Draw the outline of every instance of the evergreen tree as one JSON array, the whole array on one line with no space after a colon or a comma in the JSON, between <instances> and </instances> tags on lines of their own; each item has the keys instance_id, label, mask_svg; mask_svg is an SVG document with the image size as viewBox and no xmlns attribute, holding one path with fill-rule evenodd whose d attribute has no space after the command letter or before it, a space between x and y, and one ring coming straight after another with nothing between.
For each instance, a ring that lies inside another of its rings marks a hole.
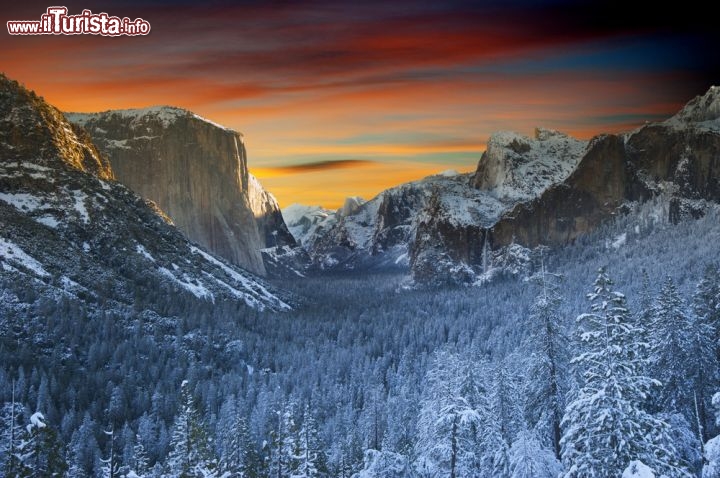
<instances>
[{"instance_id":1,"label":"evergreen tree","mask_svg":"<svg viewBox=\"0 0 720 478\"><path fill-rule=\"evenodd\" d=\"M532 307L529 326L530 330L528 346L531 352L528 370L527 402L526 407L530 423L538 430L542 430L544 435L548 438L557 459L560 459L560 443L561 433L560 424L565 406L564 399L566 391L567 361L567 338L562 317L559 311L562 299L555 281L556 276L546 274L543 262L541 282L541 290Z\"/></svg>"},{"instance_id":2,"label":"evergreen tree","mask_svg":"<svg viewBox=\"0 0 720 478\"><path fill-rule=\"evenodd\" d=\"M567 406L563 419L562 458L567 470L565 477L614 478L620 475L632 460L641 460L657 472L672 476L690 476L678 463L677 454L668 435L667 425L651 415L643 408L647 398L659 382L638 373L644 369L645 344L636 339L642 335L638 324L634 324L627 309L624 295L612 289L613 284L604 269L600 269L592 292L587 296L591 303L591 311L578 317L579 352L571 361L580 377L582 387L573 394L573 399Z\"/></svg>"},{"instance_id":3,"label":"evergreen tree","mask_svg":"<svg viewBox=\"0 0 720 478\"><path fill-rule=\"evenodd\" d=\"M46 424L43 413L37 412L30 417L30 421L25 428L20 446L24 473L19 476L50 478L63 477L68 468L64 456L64 450L55 430Z\"/></svg>"},{"instance_id":4,"label":"evergreen tree","mask_svg":"<svg viewBox=\"0 0 720 478\"><path fill-rule=\"evenodd\" d=\"M119 476L120 466L117 452L115 446L115 436L114 429L109 430L104 430L103 433L107 436L109 441L107 458L102 458L101 461L102 464L101 471L103 478L116 478Z\"/></svg>"},{"instance_id":5,"label":"evergreen tree","mask_svg":"<svg viewBox=\"0 0 720 478\"><path fill-rule=\"evenodd\" d=\"M209 439L199 412L194 402L188 381L184 381L181 386L180 408L176 416L172 434L171 449L168 459L168 465L173 476L180 478L207 478L215 475L216 465L211 449Z\"/></svg>"},{"instance_id":6,"label":"evergreen tree","mask_svg":"<svg viewBox=\"0 0 720 478\"><path fill-rule=\"evenodd\" d=\"M481 387L477 380L472 366L466 361L454 354L444 351L437 353L432 370L427 373L418 422L418 434L416 442L417 469L425 476L448 476L452 478L472 475L478 468L478 427L483 417L477 408Z\"/></svg>"},{"instance_id":7,"label":"evergreen tree","mask_svg":"<svg viewBox=\"0 0 720 478\"><path fill-rule=\"evenodd\" d=\"M303 415L303 422L300 428L298 440L299 445L298 450L300 455L295 458L300 462L297 471L292 474L292 478L314 478L324 476L327 472L327 463L322 444L319 437L316 422L310 411L309 405L306 405Z\"/></svg>"},{"instance_id":8,"label":"evergreen tree","mask_svg":"<svg viewBox=\"0 0 720 478\"><path fill-rule=\"evenodd\" d=\"M225 437L226 445L225 443L224 453L220 462L220 468L223 473L227 474L228 478L241 478L258 476L260 459L251 436L244 410L236 406L232 424L227 431L228 435Z\"/></svg>"},{"instance_id":9,"label":"evergreen tree","mask_svg":"<svg viewBox=\"0 0 720 478\"><path fill-rule=\"evenodd\" d=\"M672 281L668 276L653 307L651 335L652 339L652 368L655 377L663 383L662 392L659 396L659 404L665 411L682 413L693 426L701 444L707 439L705 428L709 421L706 412L711 396L711 391L716 385L718 367L714 351L713 332L706 318L689 312Z\"/></svg>"},{"instance_id":10,"label":"evergreen tree","mask_svg":"<svg viewBox=\"0 0 720 478\"><path fill-rule=\"evenodd\" d=\"M562 466L555 456L553 451L546 448L542 445L539 438L535 432L531 430L523 430L518 435L510 448L509 457L509 478L555 478L562 472Z\"/></svg>"},{"instance_id":11,"label":"evergreen tree","mask_svg":"<svg viewBox=\"0 0 720 478\"><path fill-rule=\"evenodd\" d=\"M517 433L521 427L522 420L517 377L511 371L507 361L502 361L491 369L492 381L487 394L487 408L483 410L482 444L483 470L493 476L507 476L510 472L510 447Z\"/></svg>"},{"instance_id":12,"label":"evergreen tree","mask_svg":"<svg viewBox=\"0 0 720 478\"><path fill-rule=\"evenodd\" d=\"M21 443L22 431L21 420L23 409L16 399L16 385L13 381L12 388L11 401L4 404L0 416L0 471L4 472L7 477L19 476L22 471L22 464L21 453L19 449Z\"/></svg>"},{"instance_id":13,"label":"evergreen tree","mask_svg":"<svg viewBox=\"0 0 720 478\"><path fill-rule=\"evenodd\" d=\"M144 446L141 439L140 434L136 435L135 443L133 447L133 455L131 464L131 468L135 473L141 477L146 475L149 469L149 462L147 454Z\"/></svg>"},{"instance_id":14,"label":"evergreen tree","mask_svg":"<svg viewBox=\"0 0 720 478\"><path fill-rule=\"evenodd\" d=\"M68 450L69 454L68 463L69 466L68 475L73 477L82 478L93 476L96 463L100 460L98 443L95 437L95 428L97 427L87 411L79 428L73 432Z\"/></svg>"}]
</instances>

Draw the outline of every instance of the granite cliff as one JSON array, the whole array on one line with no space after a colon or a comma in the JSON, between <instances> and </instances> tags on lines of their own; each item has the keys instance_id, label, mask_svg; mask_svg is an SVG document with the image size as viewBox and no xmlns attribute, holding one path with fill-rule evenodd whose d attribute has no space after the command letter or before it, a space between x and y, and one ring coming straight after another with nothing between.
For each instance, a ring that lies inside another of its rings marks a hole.
<instances>
[{"instance_id":1,"label":"granite cliff","mask_svg":"<svg viewBox=\"0 0 720 478\"><path fill-rule=\"evenodd\" d=\"M107 155L117 179L137 193L155 202L188 238L232 263L263 276L266 272L261 253L263 248L279 245L294 245L294 241L283 221L277 202L248 171L246 150L240 133L213 123L183 109L165 106L133 110L118 110L91 114L67 113L68 119L88 132L99 149Z\"/></svg>"},{"instance_id":2,"label":"granite cliff","mask_svg":"<svg viewBox=\"0 0 720 478\"><path fill-rule=\"evenodd\" d=\"M0 317L34 316L32 307L42 304L72 303L74 307L103 313L114 310L123 317L143 316L158 318L167 314L170 306L192 307L200 302L239 307L286 309L290 307L264 282L251 274L216 257L189 242L151 201L144 199L113 179L115 175L111 166L81 129L74 128L58 110L19 84L0 75L0 292Z\"/></svg>"}]
</instances>

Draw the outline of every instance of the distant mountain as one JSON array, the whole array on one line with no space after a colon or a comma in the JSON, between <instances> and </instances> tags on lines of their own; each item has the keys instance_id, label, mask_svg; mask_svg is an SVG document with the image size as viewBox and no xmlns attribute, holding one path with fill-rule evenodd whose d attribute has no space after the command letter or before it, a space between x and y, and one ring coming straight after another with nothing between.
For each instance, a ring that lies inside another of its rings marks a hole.
<instances>
[{"instance_id":1,"label":"distant mountain","mask_svg":"<svg viewBox=\"0 0 720 478\"><path fill-rule=\"evenodd\" d=\"M498 133L491 137L483 166L477 174L460 174L450 171L388 189L369 201L351 208L346 207L335 213L324 213L320 219L312 208L300 220L295 216L304 209L297 205L293 211L292 224L312 224L301 235L302 246L307 250L315 269L401 268L406 270L410 263L412 244L417 240L418 226L426 221L427 216L440 208L448 213L447 218L455 228L486 227L494 223L507 211L520 202L536 196L549 187L564 180L578 163L588 144L555 131L538 129L533 139L514 133ZM474 237L468 237L472 248Z\"/></svg>"},{"instance_id":2,"label":"distant mountain","mask_svg":"<svg viewBox=\"0 0 720 478\"><path fill-rule=\"evenodd\" d=\"M720 202L720 88L713 87L707 93L692 100L676 115L664 122L649 124L635 131L620 135L600 135L589 141L578 140L556 131L537 129L532 139L509 131L492 134L475 173L457 175L445 173L391 188L347 213L333 213L295 207L292 221L311 262L311 269L408 268L417 283L469 283L484 279L490 271L518 269L518 263L531 261L532 249L540 245L555 246L566 244L593 230L610 219L652 199L658 199L664 206L659 213L671 222L704 214L705 201Z\"/></svg>"},{"instance_id":3,"label":"distant mountain","mask_svg":"<svg viewBox=\"0 0 720 478\"><path fill-rule=\"evenodd\" d=\"M0 292L0 315L27 314L27 293L51 302L70 300L78 307L135 311L159 308L158 303L191 304L195 302L240 303L258 309L285 309L290 307L272 288L253 275L210 254L184 237L154 203L140 197L113 179L115 173L105 157L101 155L84 132L67 121L62 113L17 83L0 75Z\"/></svg>"},{"instance_id":4,"label":"distant mountain","mask_svg":"<svg viewBox=\"0 0 720 478\"><path fill-rule=\"evenodd\" d=\"M65 114L71 122L86 129L99 149L108 156L117 180L142 196L156 202L188 238L234 264L261 275L266 273L260 250L267 247L295 245L294 239L285 226L277 202L248 171L247 158L242 135L183 109L165 106L141 109L109 111L89 114L71 113Z\"/></svg>"},{"instance_id":5,"label":"distant mountain","mask_svg":"<svg viewBox=\"0 0 720 478\"><path fill-rule=\"evenodd\" d=\"M412 248L411 271L414 279L419 282L458 281L457 270L462 270L461 281L473 281L495 261L501 263L507 259L503 254L518 247L533 248L540 245L559 246L566 244L591 231L612 218L652 199L658 199L664 206L657 214L666 215L664 219L675 223L684 217L698 217L704 214L706 201L720 202L720 88L713 87L705 95L695 98L676 115L664 122L649 124L635 131L621 135L601 135L592 139L578 161L575 154L560 150L547 151L550 161L576 163L566 178L546 188L537 188L490 224L475 223L458 226L450 220L456 211L451 207L436 207L423 213ZM503 168L496 167L493 152L490 146L481 159L473 181L475 187L497 195L497 178L504 177ZM515 148L521 164L531 155L531 150ZM527 178L537 178L538 171L532 171Z\"/></svg>"}]
</instances>

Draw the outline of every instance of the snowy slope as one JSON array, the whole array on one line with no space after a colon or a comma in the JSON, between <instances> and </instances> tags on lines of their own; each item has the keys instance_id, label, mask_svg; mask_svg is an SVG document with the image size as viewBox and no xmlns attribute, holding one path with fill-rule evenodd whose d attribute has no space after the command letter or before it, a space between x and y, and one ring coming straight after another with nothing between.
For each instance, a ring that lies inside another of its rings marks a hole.
<instances>
[{"instance_id":1,"label":"snowy slope","mask_svg":"<svg viewBox=\"0 0 720 478\"><path fill-rule=\"evenodd\" d=\"M288 309L289 305L259 279L247 272L203 251L186 239L168 220L154 204L141 198L119 183L101 178L68 159L64 150L54 151L55 159L38 161L32 150L45 139L7 135L9 129L45 121L58 122L48 126L48 130L62 132L71 128L60 113L50 121L44 110L55 110L19 86L0 77L0 116L13 117L13 121L0 124L0 196L0 277L1 281L26 282L29 287L47 289L50 293L78 297L79 293L89 301L112 300L121 303L132 303L134 295L145 289L150 293L164 292L204 301L238 301L257 309ZM86 151L95 150L89 142Z\"/></svg>"}]
</instances>

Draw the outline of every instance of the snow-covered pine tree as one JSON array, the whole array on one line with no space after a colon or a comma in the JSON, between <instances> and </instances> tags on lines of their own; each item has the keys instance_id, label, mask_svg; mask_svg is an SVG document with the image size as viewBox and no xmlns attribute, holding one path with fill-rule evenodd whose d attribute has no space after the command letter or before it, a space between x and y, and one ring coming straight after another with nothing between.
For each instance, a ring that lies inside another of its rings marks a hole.
<instances>
[{"instance_id":1,"label":"snow-covered pine tree","mask_svg":"<svg viewBox=\"0 0 720 478\"><path fill-rule=\"evenodd\" d=\"M704 447L705 453L705 464L702 473L702 478L720 478L720 434L707 442ZM716 419L719 426L720 424L720 392L713 395L712 404L716 411Z\"/></svg>"},{"instance_id":2,"label":"snow-covered pine tree","mask_svg":"<svg viewBox=\"0 0 720 478\"><path fill-rule=\"evenodd\" d=\"M481 430L482 466L486 474L493 476L508 476L510 472L510 447L522 425L522 414L519 385L519 379L512 371L507 359L495 365L488 371L491 376L491 386L487 387L488 393L478 401L478 409L483 417Z\"/></svg>"},{"instance_id":3,"label":"snow-covered pine tree","mask_svg":"<svg viewBox=\"0 0 720 478\"><path fill-rule=\"evenodd\" d=\"M562 472L562 466L551 450L543 446L536 432L532 430L522 430L517 436L510 448L509 457L509 478L555 478Z\"/></svg>"},{"instance_id":4,"label":"snow-covered pine tree","mask_svg":"<svg viewBox=\"0 0 720 478\"><path fill-rule=\"evenodd\" d=\"M139 476L142 477L146 475L149 469L149 460L141 438L138 433L135 438L135 443L133 447L133 452L132 461L130 465L132 470Z\"/></svg>"},{"instance_id":5,"label":"snow-covered pine tree","mask_svg":"<svg viewBox=\"0 0 720 478\"><path fill-rule=\"evenodd\" d=\"M271 451L270 478L277 478L290 477L298 469L299 463L298 431L295 420L295 404L292 401L276 411L277 418L276 427L271 434Z\"/></svg>"},{"instance_id":6,"label":"snow-covered pine tree","mask_svg":"<svg viewBox=\"0 0 720 478\"><path fill-rule=\"evenodd\" d=\"M416 460L416 467L422 476L448 476L452 478L474 475L478 468L478 428L482 418L477 408L481 388L471 364L457 355L446 351L439 351L436 355L433 367L427 373L419 417L415 450Z\"/></svg>"},{"instance_id":7,"label":"snow-covered pine tree","mask_svg":"<svg viewBox=\"0 0 720 478\"><path fill-rule=\"evenodd\" d=\"M297 438L299 455L294 458L299 462L297 470L290 476L293 478L318 478L326 475L327 471L327 462L321 441L318 434L317 424L310 410L309 405L306 405L303 414L303 421Z\"/></svg>"},{"instance_id":8,"label":"snow-covered pine tree","mask_svg":"<svg viewBox=\"0 0 720 478\"><path fill-rule=\"evenodd\" d=\"M41 412L35 412L30 418L29 422L23 431L21 445L22 463L25 473L18 476L54 478L64 477L68 467L64 457L64 450L55 430L47 424L45 418Z\"/></svg>"},{"instance_id":9,"label":"snow-covered pine tree","mask_svg":"<svg viewBox=\"0 0 720 478\"><path fill-rule=\"evenodd\" d=\"M181 388L180 406L176 416L171 439L171 449L167 462L172 476L180 478L207 478L216 476L216 464L205 427L200 414L194 402L188 381L183 381Z\"/></svg>"},{"instance_id":10,"label":"snow-covered pine tree","mask_svg":"<svg viewBox=\"0 0 720 478\"><path fill-rule=\"evenodd\" d=\"M118 457L115 445L115 433L113 428L109 430L104 430L103 432L108 438L108 450L106 458L101 458L102 467L101 468L102 478L116 478L119 476L120 468Z\"/></svg>"},{"instance_id":11,"label":"snow-covered pine tree","mask_svg":"<svg viewBox=\"0 0 720 478\"><path fill-rule=\"evenodd\" d=\"M228 435L225 439L226 443L224 449L224 453L220 462L220 470L230 478L243 478L256 476L258 470L260 458L255 448L255 444L251 436L245 411L242 407L235 407L233 420L227 430Z\"/></svg>"},{"instance_id":12,"label":"snow-covered pine tree","mask_svg":"<svg viewBox=\"0 0 720 478\"><path fill-rule=\"evenodd\" d=\"M707 439L705 429L709 421L706 411L709 406L713 388L716 384L718 370L714 347L712 327L708 324L705 317L689 312L672 279L668 277L654 303L651 327L651 365L654 376L663 383L662 392L659 396L659 407L668 412L680 412L692 424L701 444Z\"/></svg>"},{"instance_id":13,"label":"snow-covered pine tree","mask_svg":"<svg viewBox=\"0 0 720 478\"><path fill-rule=\"evenodd\" d=\"M648 413L644 408L648 397L660 382L639 374L645 367L646 345L637 340L642 334L638 324L631 320L624 295L613 290L613 283L602 267L588 297L591 303L590 312L578 316L578 351L571 362L580 377L581 387L573 393L562 420L563 436L561 441L562 457L566 470L565 478L617 478L632 460L640 460L658 473L674 477L691 475L678 463L677 454L669 437L667 424Z\"/></svg>"},{"instance_id":14,"label":"snow-covered pine tree","mask_svg":"<svg viewBox=\"0 0 720 478\"><path fill-rule=\"evenodd\" d=\"M79 428L73 433L68 450L68 464L69 466L68 475L73 477L82 478L94 476L94 470L96 463L100 461L99 448L95 435L96 424L91 418L87 411Z\"/></svg>"},{"instance_id":15,"label":"snow-covered pine tree","mask_svg":"<svg viewBox=\"0 0 720 478\"><path fill-rule=\"evenodd\" d=\"M531 426L540 431L551 445L557 459L560 459L560 443L561 433L560 424L565 406L564 399L566 391L567 364L568 360L567 351L568 340L564 324L564 319L560 314L562 299L557 283L558 275L547 274L543 263L540 285L541 289L532 306L529 324L529 332L526 346L530 352L526 389L526 413Z\"/></svg>"},{"instance_id":16,"label":"snow-covered pine tree","mask_svg":"<svg viewBox=\"0 0 720 478\"><path fill-rule=\"evenodd\" d=\"M695 313L712 331L716 357L720 360L720 267L716 264L709 264L706 268L703 277L697 286L693 299L693 309Z\"/></svg>"},{"instance_id":17,"label":"snow-covered pine tree","mask_svg":"<svg viewBox=\"0 0 720 478\"><path fill-rule=\"evenodd\" d=\"M716 264L711 264L706 267L703 277L696 287L692 302L692 306L696 322L696 345L697 353L701 355L696 357L696 386L699 390L697 394L699 407L698 413L701 417L700 422L703 428L703 440L720 432L720 428L716 425L708 411L713 389L720 379L720 270Z\"/></svg>"},{"instance_id":18,"label":"snow-covered pine tree","mask_svg":"<svg viewBox=\"0 0 720 478\"><path fill-rule=\"evenodd\" d=\"M16 401L16 385L13 380L12 386L11 401L4 404L0 413L0 472L2 472L7 476L13 476L19 474L22 468L22 462L19 449L22 434L21 417L23 411L22 406Z\"/></svg>"}]
</instances>

